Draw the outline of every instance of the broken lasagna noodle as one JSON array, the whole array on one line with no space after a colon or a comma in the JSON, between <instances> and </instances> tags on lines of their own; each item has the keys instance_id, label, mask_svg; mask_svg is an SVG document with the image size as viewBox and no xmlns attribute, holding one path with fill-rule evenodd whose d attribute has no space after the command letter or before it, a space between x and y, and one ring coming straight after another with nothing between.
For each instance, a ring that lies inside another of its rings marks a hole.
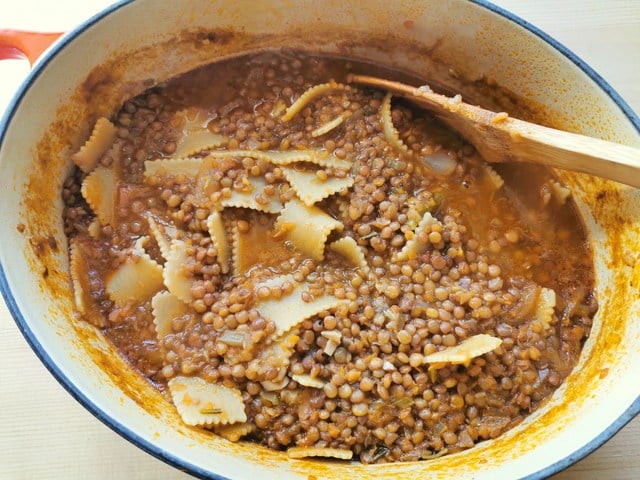
<instances>
[{"instance_id":1,"label":"broken lasagna noodle","mask_svg":"<svg viewBox=\"0 0 640 480\"><path fill-rule=\"evenodd\" d=\"M472 147L429 115L384 92L341 84L350 72L394 75L361 63L290 52L264 53L214 64L176 78L126 102L114 117L98 119L87 142L71 157L77 167L63 186L65 232L70 239L70 272L78 314L104 333L131 365L168 396L186 425L210 430L229 441L250 441L288 452L289 458L325 457L369 463L424 460L473 447L478 442L499 436L540 406L563 381L575 364L596 310L591 253L570 194L547 170L537 167L487 165ZM430 169L444 159L447 169Z\"/></svg>"}]
</instances>

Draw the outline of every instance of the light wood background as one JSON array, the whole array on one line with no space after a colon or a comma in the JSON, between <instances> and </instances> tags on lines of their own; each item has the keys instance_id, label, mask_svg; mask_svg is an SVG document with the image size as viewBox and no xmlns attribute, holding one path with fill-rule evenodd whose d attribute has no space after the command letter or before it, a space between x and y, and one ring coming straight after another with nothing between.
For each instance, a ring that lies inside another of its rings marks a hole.
<instances>
[{"instance_id":1,"label":"light wood background","mask_svg":"<svg viewBox=\"0 0 640 480\"><path fill-rule=\"evenodd\" d=\"M2 302L0 300L0 480L53 479L91 479L96 480L119 479L142 480L159 479L174 480L193 478L153 458L117 435L86 411L54 380L27 345ZM636 112L640 113L640 0L496 0L495 3L519 15L558 39L593 67L620 93ZM599 450L567 470L555 476L553 480L640 479L640 418L636 418ZM53 30L70 27L104 6L109 1L99 0L45 2L41 0L10 1L11 7L0 16L0 28L13 27ZM24 65L8 65L0 64L0 112L26 69ZM74 4L73 8L62 5Z\"/></svg>"}]
</instances>

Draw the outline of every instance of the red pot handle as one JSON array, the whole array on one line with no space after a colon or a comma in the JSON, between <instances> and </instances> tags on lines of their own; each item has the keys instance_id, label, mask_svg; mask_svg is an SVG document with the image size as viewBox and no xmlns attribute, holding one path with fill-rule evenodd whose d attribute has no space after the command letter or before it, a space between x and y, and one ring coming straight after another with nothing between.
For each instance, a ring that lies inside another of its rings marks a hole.
<instances>
[{"instance_id":1,"label":"red pot handle","mask_svg":"<svg viewBox=\"0 0 640 480\"><path fill-rule=\"evenodd\" d=\"M39 56L56 40L63 34L59 32L46 33L6 29L0 29L0 60L7 59L19 59L26 58L33 65Z\"/></svg>"}]
</instances>

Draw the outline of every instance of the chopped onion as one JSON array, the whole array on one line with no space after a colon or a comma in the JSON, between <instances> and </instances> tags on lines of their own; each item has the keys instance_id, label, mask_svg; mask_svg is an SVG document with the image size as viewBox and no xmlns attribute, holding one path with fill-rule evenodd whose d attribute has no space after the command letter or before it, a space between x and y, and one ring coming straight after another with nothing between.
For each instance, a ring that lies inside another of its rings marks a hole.
<instances>
[{"instance_id":1,"label":"chopped onion","mask_svg":"<svg viewBox=\"0 0 640 480\"><path fill-rule=\"evenodd\" d=\"M393 406L399 409L405 409L411 407L414 403L412 398L408 397L393 396L395 397L391 397L390 401Z\"/></svg>"},{"instance_id":2,"label":"chopped onion","mask_svg":"<svg viewBox=\"0 0 640 480\"><path fill-rule=\"evenodd\" d=\"M383 370L387 372L395 371L396 369L395 365L387 360L386 359L383 363Z\"/></svg>"},{"instance_id":3,"label":"chopped onion","mask_svg":"<svg viewBox=\"0 0 640 480\"><path fill-rule=\"evenodd\" d=\"M236 347L245 347L248 342L248 338L246 333L239 332L235 331L231 331L227 330L218 339L229 346Z\"/></svg>"},{"instance_id":4,"label":"chopped onion","mask_svg":"<svg viewBox=\"0 0 640 480\"><path fill-rule=\"evenodd\" d=\"M332 356L339 345L338 343L332 340L328 340L323 351L327 356Z\"/></svg>"},{"instance_id":5,"label":"chopped onion","mask_svg":"<svg viewBox=\"0 0 640 480\"><path fill-rule=\"evenodd\" d=\"M273 392L267 392L264 391L260 392L260 397L263 403L264 404L268 406L275 406L279 404L280 400L277 394Z\"/></svg>"},{"instance_id":6,"label":"chopped onion","mask_svg":"<svg viewBox=\"0 0 640 480\"><path fill-rule=\"evenodd\" d=\"M428 156L422 156L421 158L425 165L437 174L444 175L449 175L453 173L457 165L456 160L450 157L445 150L439 150Z\"/></svg>"},{"instance_id":7,"label":"chopped onion","mask_svg":"<svg viewBox=\"0 0 640 480\"><path fill-rule=\"evenodd\" d=\"M296 405L298 402L299 392L285 389L280 392L280 397L285 404L290 405ZM275 396L276 394L272 392L262 392L261 395L264 394L271 393Z\"/></svg>"}]
</instances>

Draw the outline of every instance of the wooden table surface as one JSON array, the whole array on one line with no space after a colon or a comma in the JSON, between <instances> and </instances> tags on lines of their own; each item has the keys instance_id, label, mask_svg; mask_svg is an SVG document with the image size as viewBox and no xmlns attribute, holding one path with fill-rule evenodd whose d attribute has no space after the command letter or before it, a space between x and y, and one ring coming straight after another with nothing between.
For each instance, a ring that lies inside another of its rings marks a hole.
<instances>
[{"instance_id":1,"label":"wooden table surface","mask_svg":"<svg viewBox=\"0 0 640 480\"><path fill-rule=\"evenodd\" d=\"M143 452L113 432L80 406L53 378L35 356L18 331L4 304L0 300L0 480L43 479L121 479L140 480L157 479L174 480L191 478ZM640 0L496 0L495 3L517 14L558 39L598 71L622 96L636 112L640 114ZM640 416L595 453L553 478L557 480L640 479ZM103 7L108 1L98 0L45 2L41 0L23 0L11 3L11 8L0 15L0 28L13 27L53 30L69 27ZM0 111L27 67L0 63ZM75 8L60 8L68 3L75 3Z\"/></svg>"}]
</instances>

